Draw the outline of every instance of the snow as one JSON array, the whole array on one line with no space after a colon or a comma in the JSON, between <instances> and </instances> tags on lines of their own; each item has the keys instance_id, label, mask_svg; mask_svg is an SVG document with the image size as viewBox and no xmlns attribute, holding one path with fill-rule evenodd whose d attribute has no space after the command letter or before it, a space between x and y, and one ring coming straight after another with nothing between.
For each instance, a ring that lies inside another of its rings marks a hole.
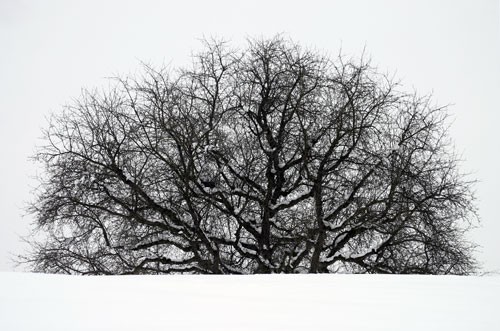
<instances>
[{"instance_id":1,"label":"snow","mask_svg":"<svg viewBox=\"0 0 500 331\"><path fill-rule=\"evenodd\" d=\"M89 277L20 273L0 273L0 330L199 330L428 330L500 330L500 323L497 315L500 308L500 277L417 276L371 275L265 275L239 276L125 276Z\"/></svg>"},{"instance_id":2,"label":"snow","mask_svg":"<svg viewBox=\"0 0 500 331\"><path fill-rule=\"evenodd\" d=\"M265 153L269 154L273 153L278 149L275 147L271 148L266 146L263 144L262 143L262 148Z\"/></svg>"},{"instance_id":3,"label":"snow","mask_svg":"<svg viewBox=\"0 0 500 331\"><path fill-rule=\"evenodd\" d=\"M347 235L348 232L344 232L335 239L333 246L337 246Z\"/></svg>"},{"instance_id":4,"label":"snow","mask_svg":"<svg viewBox=\"0 0 500 331\"><path fill-rule=\"evenodd\" d=\"M215 150L216 148L216 146L212 145L208 144L210 145L206 145L204 148L204 152L207 153Z\"/></svg>"}]
</instances>

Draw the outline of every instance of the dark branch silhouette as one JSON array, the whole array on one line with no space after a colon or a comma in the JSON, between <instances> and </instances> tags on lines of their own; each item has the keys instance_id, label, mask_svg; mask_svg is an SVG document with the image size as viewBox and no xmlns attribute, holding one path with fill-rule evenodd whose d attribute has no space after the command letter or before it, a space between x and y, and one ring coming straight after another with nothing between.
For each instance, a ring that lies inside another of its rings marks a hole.
<instances>
[{"instance_id":1,"label":"dark branch silhouette","mask_svg":"<svg viewBox=\"0 0 500 331\"><path fill-rule=\"evenodd\" d=\"M459 162L452 151L447 133L445 108L434 106L429 98L400 92L396 84L363 61L348 61L342 57L332 60L278 37L270 40L252 40L243 51L231 50L224 42L206 41L204 51L196 55L192 68L173 72L146 67L142 78L117 79L114 88L106 92L84 92L80 100L53 118L45 134L45 145L36 153L36 159L44 164L45 171L37 197L30 209L36 218L35 229L43 233L42 239L32 240L32 252L23 258L38 272L88 274L210 273L216 274L353 272L372 273L469 274L476 268L471 245L463 236L476 217L470 182L457 168Z\"/></svg>"}]
</instances>

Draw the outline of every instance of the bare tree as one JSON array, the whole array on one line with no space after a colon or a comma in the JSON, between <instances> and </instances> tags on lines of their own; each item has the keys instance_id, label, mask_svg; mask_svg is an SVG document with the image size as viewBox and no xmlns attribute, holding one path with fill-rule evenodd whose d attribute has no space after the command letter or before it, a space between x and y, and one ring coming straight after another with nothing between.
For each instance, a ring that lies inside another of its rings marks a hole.
<instances>
[{"instance_id":1,"label":"bare tree","mask_svg":"<svg viewBox=\"0 0 500 331\"><path fill-rule=\"evenodd\" d=\"M206 41L204 51L194 57L192 68L176 71L145 69L142 78L117 79L113 89L103 92L85 92L79 101L54 118L45 134L47 144L37 152L36 157L46 167L36 199L30 209L36 218L35 229L43 234L38 240L32 240L32 252L25 258L36 271L79 274L182 273L324 273L328 272L381 273L469 274L476 266L471 245L463 235L476 218L470 181L457 169L458 161L447 138L446 108L434 106L430 98L398 91L398 85L362 60L331 59L278 37L270 40L251 40L245 50L232 50L223 42Z\"/></svg>"}]
</instances>

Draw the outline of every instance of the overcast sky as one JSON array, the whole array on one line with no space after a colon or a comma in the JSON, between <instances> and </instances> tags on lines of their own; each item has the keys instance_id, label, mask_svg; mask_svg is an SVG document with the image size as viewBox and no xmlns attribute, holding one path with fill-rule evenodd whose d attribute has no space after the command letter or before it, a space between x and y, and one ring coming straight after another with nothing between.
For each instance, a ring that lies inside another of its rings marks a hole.
<instances>
[{"instance_id":1,"label":"overcast sky","mask_svg":"<svg viewBox=\"0 0 500 331\"><path fill-rule=\"evenodd\" d=\"M236 45L242 44L246 37L272 36L281 33L302 44L335 55L342 49L344 55L357 56L364 49L381 71L396 74L408 91L417 91L421 94L432 93L437 104L451 104L450 111L454 120L451 130L457 151L464 157L463 171L472 173L479 182L476 186L481 227L471 233L471 238L482 246L478 255L487 271L500 270L500 220L497 213L500 203L500 137L500 50L499 3L493 0L447 1L290 1L186 1L42 1L0 0L0 271L14 270L9 253L19 253L24 249L18 237L27 233L32 218L22 211L36 182L33 178L39 169L28 158L33 152L47 115L61 110L63 106L79 95L82 87L99 87L107 85L106 77L131 73L139 69L141 61L156 65L169 64L173 67L187 65L191 52L201 48L199 39L205 36L218 36L232 41Z\"/></svg>"}]
</instances>

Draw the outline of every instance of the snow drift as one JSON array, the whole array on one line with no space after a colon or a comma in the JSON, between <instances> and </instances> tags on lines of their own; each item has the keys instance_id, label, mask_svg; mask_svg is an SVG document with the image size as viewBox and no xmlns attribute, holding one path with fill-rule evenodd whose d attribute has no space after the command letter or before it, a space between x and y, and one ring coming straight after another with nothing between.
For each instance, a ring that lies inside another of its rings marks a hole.
<instances>
[{"instance_id":1,"label":"snow drift","mask_svg":"<svg viewBox=\"0 0 500 331\"><path fill-rule=\"evenodd\" d=\"M415 276L361 275L264 275L242 276L125 276L87 277L18 273L0 273L0 330L187 330L455 330L500 330L499 316L500 308L500 277Z\"/></svg>"}]
</instances>

